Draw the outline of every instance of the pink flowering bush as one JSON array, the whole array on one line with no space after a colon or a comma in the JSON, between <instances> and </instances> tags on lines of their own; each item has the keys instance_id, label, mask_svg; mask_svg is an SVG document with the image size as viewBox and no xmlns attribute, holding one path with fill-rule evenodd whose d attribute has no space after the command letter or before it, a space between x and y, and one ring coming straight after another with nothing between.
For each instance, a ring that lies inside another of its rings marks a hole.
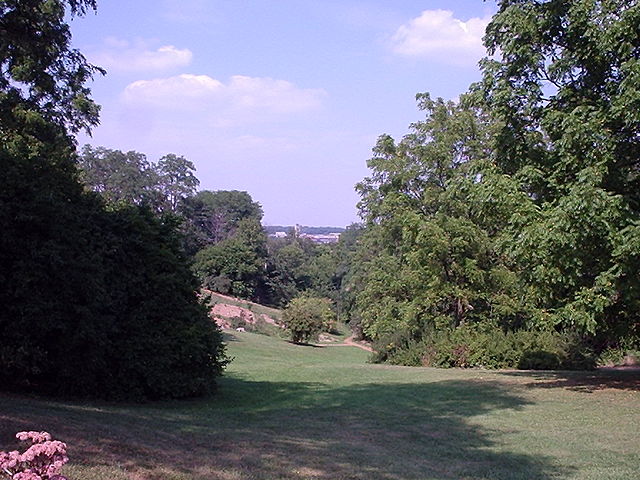
<instances>
[{"instance_id":1,"label":"pink flowering bush","mask_svg":"<svg viewBox=\"0 0 640 480\"><path fill-rule=\"evenodd\" d=\"M61 468L68 460L66 453L66 444L56 440L52 440L50 433L30 431L28 432L20 432L15 436L21 441L30 441L31 445L22 453L15 451L6 452L0 451L0 478L15 480L68 480L60 474Z\"/></svg>"}]
</instances>

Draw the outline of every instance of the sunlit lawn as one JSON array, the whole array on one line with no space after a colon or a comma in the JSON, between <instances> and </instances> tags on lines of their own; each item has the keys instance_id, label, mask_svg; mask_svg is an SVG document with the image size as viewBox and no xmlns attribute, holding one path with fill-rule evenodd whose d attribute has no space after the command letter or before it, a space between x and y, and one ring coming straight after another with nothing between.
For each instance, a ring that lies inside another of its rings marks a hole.
<instances>
[{"instance_id":1,"label":"sunlit lawn","mask_svg":"<svg viewBox=\"0 0 640 480\"><path fill-rule=\"evenodd\" d=\"M640 477L640 376L639 372L549 373L500 372L423 369L367 365L367 352L351 347L303 347L251 333L237 333L229 341L229 353L235 357L215 397L203 400L127 406L96 403L47 401L7 395L0 396L0 449L14 448L13 433L25 429L47 430L69 445L71 461L65 473L72 479L413 479L631 479Z\"/></svg>"}]
</instances>

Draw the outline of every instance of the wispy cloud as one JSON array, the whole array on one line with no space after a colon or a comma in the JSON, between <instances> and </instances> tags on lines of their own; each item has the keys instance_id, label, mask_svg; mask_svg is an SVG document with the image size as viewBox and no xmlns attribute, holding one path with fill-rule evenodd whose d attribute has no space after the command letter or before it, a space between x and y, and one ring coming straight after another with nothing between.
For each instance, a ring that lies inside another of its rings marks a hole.
<instances>
[{"instance_id":1,"label":"wispy cloud","mask_svg":"<svg viewBox=\"0 0 640 480\"><path fill-rule=\"evenodd\" d=\"M171 45L155 47L150 46L152 42L139 39L132 42L111 37L106 39L101 47L88 52L89 59L95 64L105 68L111 72L149 72L164 71L190 65L193 55L189 49L181 49Z\"/></svg>"},{"instance_id":2,"label":"wispy cloud","mask_svg":"<svg viewBox=\"0 0 640 480\"><path fill-rule=\"evenodd\" d=\"M220 120L237 123L241 119L257 120L274 115L284 115L300 112L319 107L326 95L325 90L299 88L290 82L266 77L232 76L226 83L206 75L181 74L173 77L148 80L139 80L128 85L124 91L122 98L125 103L155 108L185 111L211 112Z\"/></svg>"},{"instance_id":3,"label":"wispy cloud","mask_svg":"<svg viewBox=\"0 0 640 480\"><path fill-rule=\"evenodd\" d=\"M482 44L482 37L491 17L477 18L472 18L466 21L455 18L453 12L446 10L424 10L420 16L399 27L391 39L391 48L395 53L403 56L430 59L443 63L462 66L475 64L484 54L485 50Z\"/></svg>"}]
</instances>

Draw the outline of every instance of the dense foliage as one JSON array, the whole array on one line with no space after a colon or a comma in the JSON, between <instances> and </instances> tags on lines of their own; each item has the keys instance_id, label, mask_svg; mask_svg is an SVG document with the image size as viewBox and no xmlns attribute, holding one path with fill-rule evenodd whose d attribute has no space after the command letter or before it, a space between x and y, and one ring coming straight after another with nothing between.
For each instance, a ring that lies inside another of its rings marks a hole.
<instances>
[{"instance_id":1,"label":"dense foliage","mask_svg":"<svg viewBox=\"0 0 640 480\"><path fill-rule=\"evenodd\" d=\"M123 152L102 147L95 148L85 144L79 157L79 165L82 181L89 190L99 193L106 202L112 205L133 204L146 206L159 213L176 213L180 204L187 198L194 194L199 182L194 173L195 169L193 163L183 157L172 154L165 155L155 164L149 162L144 154L133 151Z\"/></svg>"},{"instance_id":2,"label":"dense foliage","mask_svg":"<svg viewBox=\"0 0 640 480\"><path fill-rule=\"evenodd\" d=\"M0 4L0 102L3 110L20 107L39 112L46 121L69 128L73 132L97 125L99 108L90 98L90 91L84 84L96 74L104 71L89 64L80 52L70 48L71 33L64 19L67 7L73 15L82 15L88 10L97 8L95 0L3 0Z\"/></svg>"},{"instance_id":3,"label":"dense foliage","mask_svg":"<svg viewBox=\"0 0 640 480\"><path fill-rule=\"evenodd\" d=\"M96 124L97 110L83 84L94 70L78 52L69 49L69 30L64 22L65 6L78 14L94 6L92 1L25 1L0 3L1 55L2 73L0 99L0 169L3 187L0 191L0 338L1 388L53 394L135 399L192 396L211 390L226 361L220 332L209 320L196 298L197 285L186 263L175 222L136 205L108 205L96 194L87 192L79 180L76 164L75 146L68 132Z\"/></svg>"},{"instance_id":4,"label":"dense foliage","mask_svg":"<svg viewBox=\"0 0 640 480\"><path fill-rule=\"evenodd\" d=\"M246 219L239 223L236 233L231 237L197 251L194 262L194 269L204 287L216 292L247 299L258 299L262 285L264 267L266 251L266 236L258 221Z\"/></svg>"},{"instance_id":5,"label":"dense foliage","mask_svg":"<svg viewBox=\"0 0 640 480\"><path fill-rule=\"evenodd\" d=\"M232 232L224 239L198 250L194 257L193 268L205 287L219 293L232 295L272 306L283 307L296 297L303 294L332 299L337 312L345 312L343 297L343 280L349 276L350 264L355 245L353 234L350 229L336 245L321 245L292 231L284 238L267 237L264 229L255 215L249 214L237 222Z\"/></svg>"},{"instance_id":6,"label":"dense foliage","mask_svg":"<svg viewBox=\"0 0 640 480\"><path fill-rule=\"evenodd\" d=\"M329 299L306 296L302 296L293 299L283 312L283 317L282 322L294 343L302 343L317 339L320 332L330 332L335 326L335 315L331 308L331 303Z\"/></svg>"},{"instance_id":7,"label":"dense foliage","mask_svg":"<svg viewBox=\"0 0 640 480\"><path fill-rule=\"evenodd\" d=\"M486 42L490 53L500 50L501 60L486 60L483 66L485 78L474 89L497 123L493 160L501 179L510 178L527 197L522 200L523 216L510 218L504 251L518 262L522 280L533 287L536 304L546 317L542 320L554 327L581 330L591 334L638 336L638 288L636 270L639 253L637 239L640 226L640 115L637 108L640 101L640 8L634 0L602 1L582 0L545 2L501 2L500 8L487 30Z\"/></svg>"},{"instance_id":8,"label":"dense foliage","mask_svg":"<svg viewBox=\"0 0 640 480\"><path fill-rule=\"evenodd\" d=\"M203 190L192 196L185 196L179 205L177 210L184 220L183 227L185 233L186 247L187 252L192 255L204 248L232 238L237 231L242 221L248 221L254 224L259 224L263 215L262 206L253 200L247 192L241 191L215 191ZM259 236L264 232L258 232Z\"/></svg>"},{"instance_id":9,"label":"dense foliage","mask_svg":"<svg viewBox=\"0 0 640 480\"><path fill-rule=\"evenodd\" d=\"M502 1L484 39L493 58L482 61L484 76L457 104L419 94L418 101L427 118L411 126L411 132L399 142L382 135L369 162L372 174L357 186L361 196L359 207L367 227L356 258L354 281L358 288L354 310L365 336L378 342L380 358L416 364L519 366L529 357L529 366L583 367L591 363L586 352L623 344L637 346L640 330L638 277L640 217L640 118L638 114L640 58L640 8L632 1ZM509 344L511 361L481 359L494 352L481 333ZM583 351L581 362L565 352ZM464 360L448 361L457 351Z\"/></svg>"}]
</instances>

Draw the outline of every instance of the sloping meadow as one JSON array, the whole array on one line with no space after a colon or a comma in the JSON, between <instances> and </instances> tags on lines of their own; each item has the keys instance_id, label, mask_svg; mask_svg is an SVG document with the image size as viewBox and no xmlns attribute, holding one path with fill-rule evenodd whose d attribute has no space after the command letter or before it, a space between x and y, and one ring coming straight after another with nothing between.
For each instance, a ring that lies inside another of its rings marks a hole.
<instances>
[{"instance_id":1,"label":"sloping meadow","mask_svg":"<svg viewBox=\"0 0 640 480\"><path fill-rule=\"evenodd\" d=\"M70 461L64 473L71 479L97 480L144 479L382 479L624 479L633 478L640 466L640 375L638 371L540 372L414 368L367 364L367 352L354 348L297 346L268 336L237 332L227 336L230 355L234 357L216 395L208 399L129 405L52 401L5 395L0 396L0 450L15 449L14 432L31 429L46 430L67 443Z\"/></svg>"}]
</instances>

